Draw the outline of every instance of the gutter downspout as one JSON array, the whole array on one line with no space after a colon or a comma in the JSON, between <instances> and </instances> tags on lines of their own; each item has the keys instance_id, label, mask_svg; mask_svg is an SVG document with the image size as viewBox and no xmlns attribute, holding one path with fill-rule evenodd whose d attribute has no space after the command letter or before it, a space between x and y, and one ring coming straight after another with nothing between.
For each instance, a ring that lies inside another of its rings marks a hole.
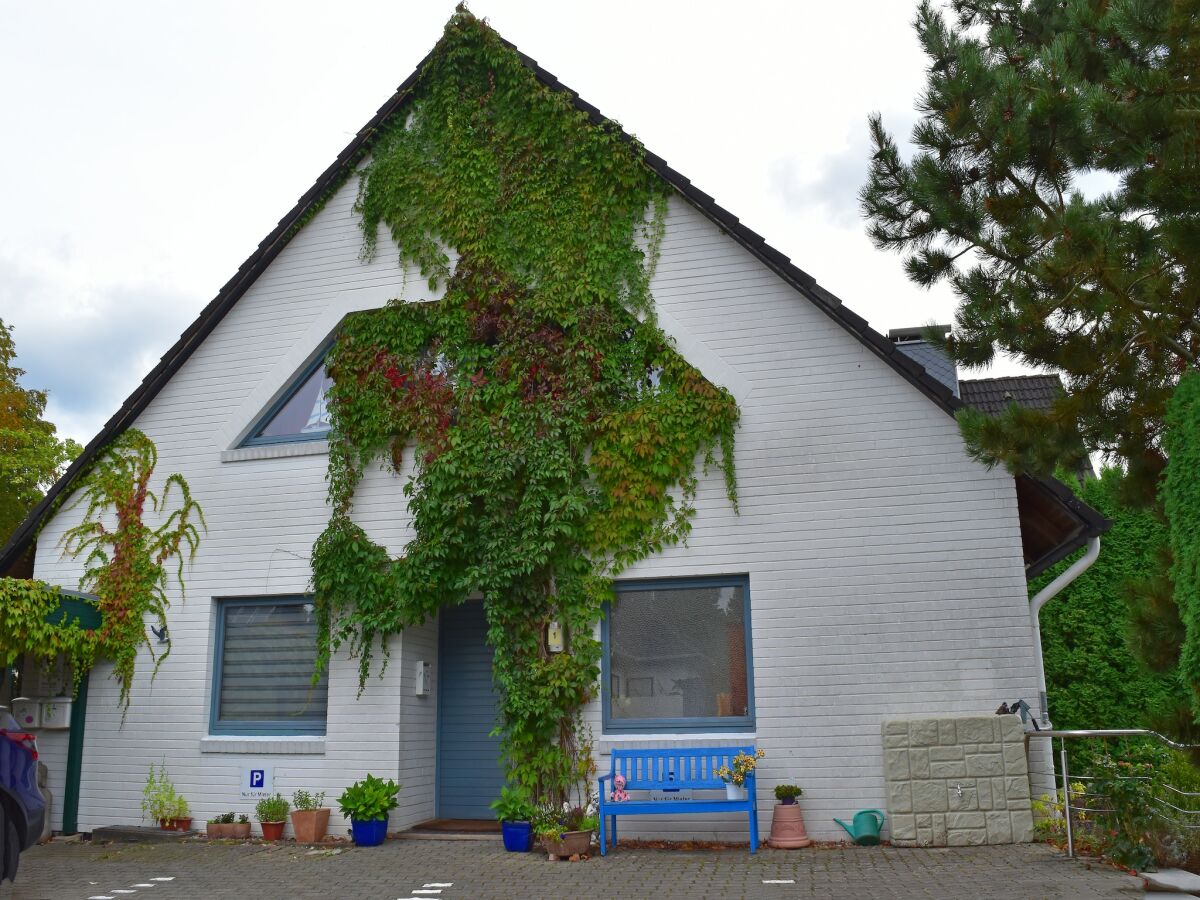
<instances>
[{"instance_id":1,"label":"gutter downspout","mask_svg":"<svg viewBox=\"0 0 1200 900\"><path fill-rule=\"evenodd\" d=\"M1042 728L1050 728L1050 723L1048 712L1047 691L1041 637L1039 616L1043 606L1088 569L1096 560L1100 551L1100 540L1098 536L1088 540L1086 553L1034 596L1030 602L1030 612L1033 635L1033 648L1038 677L1040 715Z\"/></svg>"}]
</instances>

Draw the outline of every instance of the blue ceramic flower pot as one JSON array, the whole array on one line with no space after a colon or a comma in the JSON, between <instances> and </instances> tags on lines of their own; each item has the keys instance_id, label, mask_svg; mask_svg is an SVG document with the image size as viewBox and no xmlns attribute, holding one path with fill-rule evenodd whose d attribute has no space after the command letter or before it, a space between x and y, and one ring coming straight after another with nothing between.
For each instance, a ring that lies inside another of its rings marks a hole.
<instances>
[{"instance_id":1,"label":"blue ceramic flower pot","mask_svg":"<svg viewBox=\"0 0 1200 900\"><path fill-rule=\"evenodd\" d=\"M505 849L510 852L529 852L532 847L533 836L531 823L524 822L502 821L502 836Z\"/></svg>"},{"instance_id":2,"label":"blue ceramic flower pot","mask_svg":"<svg viewBox=\"0 0 1200 900\"><path fill-rule=\"evenodd\" d=\"M382 819L365 821L351 820L351 827L352 835L355 845L362 847L376 846L382 844L386 836L388 819Z\"/></svg>"}]
</instances>

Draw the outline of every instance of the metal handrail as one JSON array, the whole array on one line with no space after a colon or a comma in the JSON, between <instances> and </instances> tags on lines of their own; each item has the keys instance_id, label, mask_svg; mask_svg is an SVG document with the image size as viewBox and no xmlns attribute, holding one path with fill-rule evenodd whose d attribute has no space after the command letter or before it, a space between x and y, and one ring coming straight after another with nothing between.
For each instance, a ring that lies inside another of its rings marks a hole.
<instances>
[{"instance_id":1,"label":"metal handrail","mask_svg":"<svg viewBox=\"0 0 1200 900\"><path fill-rule=\"evenodd\" d=\"M1189 750L1200 749L1200 745L1177 742L1153 730L1137 728L1116 729L1049 729L1026 732L1026 737L1058 738L1060 742L1060 758L1063 802L1059 804L1056 799L1054 806L1063 810L1068 856L1074 857L1074 841L1071 805L1073 798L1107 798L1099 794L1080 792L1072 793L1065 739L1087 738L1151 737L1176 750ZM1185 810L1161 798L1152 798L1161 804L1180 813L1191 815L1200 815L1200 810ZM1078 812L1090 814L1115 812L1114 810L1083 806ZM1197 797L1200 793L1187 792L1170 785L1162 785L1178 795ZM1095 781L1094 776L1076 776L1075 781ZM1146 776L1126 776L1134 780L1150 781ZM1195 825L1179 823L1181 828L1200 828L1200 824ZM1054 772L1038 774L1054 776ZM1166 819L1160 812L1153 813Z\"/></svg>"},{"instance_id":2,"label":"metal handrail","mask_svg":"<svg viewBox=\"0 0 1200 900\"><path fill-rule=\"evenodd\" d=\"M1151 736L1173 748L1181 750L1200 749L1200 744L1188 744L1175 741L1155 731L1148 729L1134 728L1130 729L1082 729L1060 730L1055 729L1026 732L1027 737L1055 737L1062 738L1095 737Z\"/></svg>"}]
</instances>

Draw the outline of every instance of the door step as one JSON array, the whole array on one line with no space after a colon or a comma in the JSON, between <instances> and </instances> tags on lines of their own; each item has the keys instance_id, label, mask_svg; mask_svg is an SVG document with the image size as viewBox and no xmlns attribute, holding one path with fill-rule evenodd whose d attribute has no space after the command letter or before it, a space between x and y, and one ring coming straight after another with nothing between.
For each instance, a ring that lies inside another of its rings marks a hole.
<instances>
[{"instance_id":1,"label":"door step","mask_svg":"<svg viewBox=\"0 0 1200 900\"><path fill-rule=\"evenodd\" d=\"M420 823L405 831L399 833L400 838L423 840L474 840L493 841L502 837L499 823L493 820L455 819L434 819Z\"/></svg>"}]
</instances>

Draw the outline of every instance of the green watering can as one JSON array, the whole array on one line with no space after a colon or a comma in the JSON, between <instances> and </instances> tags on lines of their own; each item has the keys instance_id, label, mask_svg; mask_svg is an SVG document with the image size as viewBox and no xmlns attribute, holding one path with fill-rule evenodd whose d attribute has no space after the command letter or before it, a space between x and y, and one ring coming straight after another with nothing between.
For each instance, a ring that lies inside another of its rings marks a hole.
<instances>
[{"instance_id":1,"label":"green watering can","mask_svg":"<svg viewBox=\"0 0 1200 900\"><path fill-rule=\"evenodd\" d=\"M885 820L885 816L881 811L872 809L858 811L853 818L853 828L839 819L834 819L850 836L856 845L871 846L879 844L880 838L880 831Z\"/></svg>"}]
</instances>

